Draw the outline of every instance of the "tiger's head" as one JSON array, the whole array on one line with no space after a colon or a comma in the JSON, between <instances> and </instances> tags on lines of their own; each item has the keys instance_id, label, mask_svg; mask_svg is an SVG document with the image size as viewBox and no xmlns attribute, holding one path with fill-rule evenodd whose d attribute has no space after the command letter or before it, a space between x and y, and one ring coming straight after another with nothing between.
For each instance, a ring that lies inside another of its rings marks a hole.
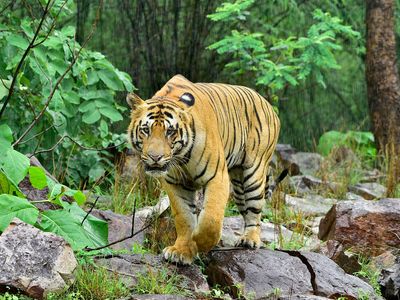
<instances>
[{"instance_id":1,"label":"tiger's head","mask_svg":"<svg viewBox=\"0 0 400 300\"><path fill-rule=\"evenodd\" d=\"M132 110L131 117L131 122L128 131L128 137L133 149L139 153L146 173L156 177L165 175L170 168L178 166L188 161L187 155L193 145L194 136L193 121L190 112L195 100L193 95L189 93L185 93L179 97L179 101L165 97L156 97L145 101L131 92L127 97L127 101Z\"/></svg>"}]
</instances>

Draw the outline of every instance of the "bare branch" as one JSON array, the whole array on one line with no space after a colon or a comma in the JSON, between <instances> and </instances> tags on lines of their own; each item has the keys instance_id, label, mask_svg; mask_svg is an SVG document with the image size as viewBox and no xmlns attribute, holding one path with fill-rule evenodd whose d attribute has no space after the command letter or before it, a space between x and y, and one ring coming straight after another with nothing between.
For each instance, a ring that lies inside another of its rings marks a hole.
<instances>
[{"instance_id":1,"label":"bare branch","mask_svg":"<svg viewBox=\"0 0 400 300\"><path fill-rule=\"evenodd\" d=\"M122 142L119 144L107 147L101 148L93 148L84 146L79 143L72 138L68 135L63 135L51 148L43 150L38 151L33 153L32 156L37 154L49 152L53 151L64 139L68 139L80 148L86 150L96 151L100 151L112 149L120 146L124 144L124 142Z\"/></svg>"},{"instance_id":2,"label":"bare branch","mask_svg":"<svg viewBox=\"0 0 400 300\"><path fill-rule=\"evenodd\" d=\"M35 44L34 43L34 48L35 47L41 44L45 41L46 41L49 36L54 29L59 15L63 9L67 2L67 0L60 6L60 8L56 15L53 19L52 24L45 37L40 41Z\"/></svg>"},{"instance_id":3,"label":"bare branch","mask_svg":"<svg viewBox=\"0 0 400 300\"><path fill-rule=\"evenodd\" d=\"M81 52L84 48L93 35L99 19L99 13L103 4L103 0L100 0L99 9L98 7L96 18L92 26L92 30L82 45L77 52L75 56L73 56L72 60L67 68L64 72L58 79L51 91L42 109L38 115L34 119L28 127L20 137L15 141L13 145L14 147L20 143L23 139L32 129L37 123L41 119L50 103L58 87L61 83L64 78L70 71L78 59Z\"/></svg>"},{"instance_id":4,"label":"bare branch","mask_svg":"<svg viewBox=\"0 0 400 300\"><path fill-rule=\"evenodd\" d=\"M50 7L51 0L49 0L42 15L42 17L37 28L35 33L32 39L20 60L14 73L13 78L11 84L9 88L9 92L5 101L4 102L2 107L0 111L0 120L9 102L14 91L15 84L20 70L24 62L30 51L34 46L34 44L38 36L44 21L49 11Z\"/></svg>"}]
</instances>

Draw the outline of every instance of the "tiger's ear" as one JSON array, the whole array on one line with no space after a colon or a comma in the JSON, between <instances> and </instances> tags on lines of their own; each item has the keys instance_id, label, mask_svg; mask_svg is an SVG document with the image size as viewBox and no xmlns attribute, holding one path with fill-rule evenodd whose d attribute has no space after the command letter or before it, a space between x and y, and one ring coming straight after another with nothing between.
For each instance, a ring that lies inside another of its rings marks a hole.
<instances>
[{"instance_id":1,"label":"tiger's ear","mask_svg":"<svg viewBox=\"0 0 400 300\"><path fill-rule=\"evenodd\" d=\"M184 103L188 106L189 106L189 107L194 105L195 101L195 100L194 96L190 93L186 92L187 93L182 94L179 99L179 101L183 102Z\"/></svg>"},{"instance_id":2,"label":"tiger's ear","mask_svg":"<svg viewBox=\"0 0 400 300\"><path fill-rule=\"evenodd\" d=\"M126 98L126 100L128 104L131 108L133 110L134 110L139 106L145 103L145 101L143 100L137 95L133 93L129 93Z\"/></svg>"}]
</instances>

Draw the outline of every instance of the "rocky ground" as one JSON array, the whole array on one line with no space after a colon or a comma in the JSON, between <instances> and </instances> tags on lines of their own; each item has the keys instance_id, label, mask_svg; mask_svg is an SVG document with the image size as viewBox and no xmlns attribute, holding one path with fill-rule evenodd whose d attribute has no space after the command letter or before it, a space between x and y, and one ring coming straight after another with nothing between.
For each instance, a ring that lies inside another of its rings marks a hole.
<instances>
[{"instance_id":1,"label":"rocky ground","mask_svg":"<svg viewBox=\"0 0 400 300\"><path fill-rule=\"evenodd\" d=\"M290 169L290 173L266 205L262 227L263 248L258 250L235 248L234 244L242 229L242 220L232 204L227 207L222 237L219 245L207 255L201 256L192 266L177 266L164 262L157 253L175 238L173 223L169 214L169 202L167 197L162 197L156 206L142 208L135 213L135 231L145 229L132 238L111 246L112 251L94 253L90 258L91 265L102 270L115 279L114 285L122 284L123 296L119 297L116 291L111 299L336 299L400 299L400 199L385 198L384 175L379 170L362 168L354 155L349 149L326 159L315 153L298 152L288 145L278 145L272 165L277 173L284 168ZM82 258L87 256L72 251L70 247L62 238L50 233L45 233L15 219L0 237L0 290L9 294L19 291L38 299L84 299L76 293L72 296L68 292L58 296L52 293L64 289L73 283ZM109 223L109 240L114 241L129 235L131 231L132 216L118 214L108 210L93 209L92 214ZM104 197L101 207L106 207L111 198ZM29 192L30 198L35 201L36 192Z\"/></svg>"}]
</instances>

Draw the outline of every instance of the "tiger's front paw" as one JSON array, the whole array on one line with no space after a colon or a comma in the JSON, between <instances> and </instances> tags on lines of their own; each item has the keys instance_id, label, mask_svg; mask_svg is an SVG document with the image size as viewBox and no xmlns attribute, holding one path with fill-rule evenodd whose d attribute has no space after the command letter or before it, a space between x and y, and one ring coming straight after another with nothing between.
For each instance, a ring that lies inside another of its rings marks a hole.
<instances>
[{"instance_id":1,"label":"tiger's front paw","mask_svg":"<svg viewBox=\"0 0 400 300\"><path fill-rule=\"evenodd\" d=\"M262 243L260 237L260 231L257 227L256 229L245 232L236 243L235 246L240 247L240 246L250 248L256 248L256 249L260 248L260 247Z\"/></svg>"},{"instance_id":2,"label":"tiger's front paw","mask_svg":"<svg viewBox=\"0 0 400 300\"><path fill-rule=\"evenodd\" d=\"M193 242L187 242L189 243L181 244L176 244L172 246L169 246L163 249L163 255L164 259L169 261L172 262L180 264L187 265L191 264L195 255L197 255L197 247L195 243Z\"/></svg>"}]
</instances>

